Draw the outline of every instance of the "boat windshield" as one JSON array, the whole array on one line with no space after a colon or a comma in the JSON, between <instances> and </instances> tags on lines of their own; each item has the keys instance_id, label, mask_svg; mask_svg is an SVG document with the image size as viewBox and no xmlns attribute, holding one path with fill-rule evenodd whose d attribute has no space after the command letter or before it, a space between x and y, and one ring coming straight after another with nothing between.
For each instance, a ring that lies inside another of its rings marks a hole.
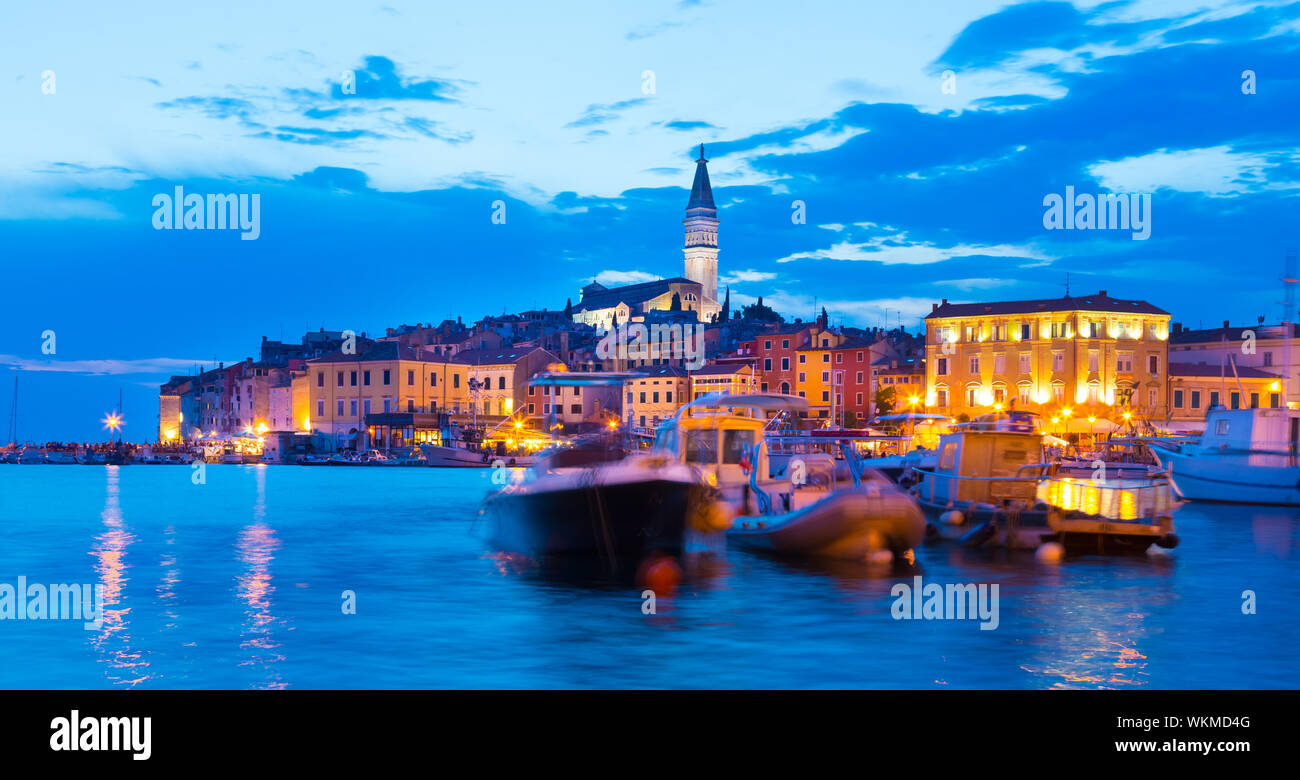
<instances>
[{"instance_id":1,"label":"boat windshield","mask_svg":"<svg viewBox=\"0 0 1300 780\"><path fill-rule=\"evenodd\" d=\"M724 431L723 448L723 464L739 464L743 456L746 447L754 444L757 432L752 429L733 429Z\"/></svg>"},{"instance_id":2,"label":"boat windshield","mask_svg":"<svg viewBox=\"0 0 1300 780\"><path fill-rule=\"evenodd\" d=\"M717 442L717 429L694 429L685 431L686 444L685 449L685 459L687 463L714 464L718 463Z\"/></svg>"}]
</instances>

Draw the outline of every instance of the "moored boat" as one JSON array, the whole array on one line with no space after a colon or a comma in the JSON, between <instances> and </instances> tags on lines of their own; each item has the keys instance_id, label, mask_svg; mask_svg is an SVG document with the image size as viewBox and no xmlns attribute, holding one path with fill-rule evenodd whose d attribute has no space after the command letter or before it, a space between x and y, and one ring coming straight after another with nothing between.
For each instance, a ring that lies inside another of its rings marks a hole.
<instances>
[{"instance_id":1,"label":"moored boat","mask_svg":"<svg viewBox=\"0 0 1300 780\"><path fill-rule=\"evenodd\" d=\"M936 465L911 469L917 483L911 488L925 514L933 520L926 532L931 538L957 541L968 546L994 546L1012 549L1036 549L1048 542L1059 543L1068 552L1143 553L1153 544L1170 549L1178 544L1171 515L1177 506L1168 478L1155 474L1139 480L1083 479L1062 475L1046 460L1036 414L1011 413L966 424L941 437Z\"/></svg>"},{"instance_id":2,"label":"moored boat","mask_svg":"<svg viewBox=\"0 0 1300 780\"><path fill-rule=\"evenodd\" d=\"M912 499L880 474L864 470L850 436L841 442L826 434L815 437L824 445L838 445L845 460L840 463L831 453L810 449L791 455L779 477L771 477L765 438L768 411L802 411L808 407L805 398L775 394L729 395L707 395L683 407L676 416L659 427L654 450L672 453L680 462L703 469L719 489L728 544L784 555L864 559L876 552L904 553L924 540L924 519ZM791 445L794 434L782 433L783 444Z\"/></svg>"},{"instance_id":3,"label":"moored boat","mask_svg":"<svg viewBox=\"0 0 1300 780\"><path fill-rule=\"evenodd\" d=\"M1300 506L1300 409L1227 409L1220 406L1207 412L1207 425L1199 441L1178 443L1147 440L1162 468L1167 468L1179 496L1187 500L1219 503Z\"/></svg>"}]
</instances>

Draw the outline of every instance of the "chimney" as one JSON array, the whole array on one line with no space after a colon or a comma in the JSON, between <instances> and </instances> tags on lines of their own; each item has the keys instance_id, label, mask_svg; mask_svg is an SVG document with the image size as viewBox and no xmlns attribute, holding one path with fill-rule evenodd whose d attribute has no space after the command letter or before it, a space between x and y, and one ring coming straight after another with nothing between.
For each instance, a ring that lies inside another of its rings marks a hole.
<instances>
[{"instance_id":1,"label":"chimney","mask_svg":"<svg viewBox=\"0 0 1300 780\"><path fill-rule=\"evenodd\" d=\"M947 305L948 303L948 299L944 298L943 300L942 298L942 305Z\"/></svg>"},{"instance_id":2,"label":"chimney","mask_svg":"<svg viewBox=\"0 0 1300 780\"><path fill-rule=\"evenodd\" d=\"M1229 320L1224 320L1223 323L1223 327L1224 329L1228 329L1230 327L1229 322Z\"/></svg>"},{"instance_id":3,"label":"chimney","mask_svg":"<svg viewBox=\"0 0 1300 780\"><path fill-rule=\"evenodd\" d=\"M936 311L939 307L939 304L933 303L932 304L932 313Z\"/></svg>"},{"instance_id":4,"label":"chimney","mask_svg":"<svg viewBox=\"0 0 1300 780\"><path fill-rule=\"evenodd\" d=\"M1099 296L1102 297L1107 297L1107 291L1103 289L1099 291Z\"/></svg>"}]
</instances>

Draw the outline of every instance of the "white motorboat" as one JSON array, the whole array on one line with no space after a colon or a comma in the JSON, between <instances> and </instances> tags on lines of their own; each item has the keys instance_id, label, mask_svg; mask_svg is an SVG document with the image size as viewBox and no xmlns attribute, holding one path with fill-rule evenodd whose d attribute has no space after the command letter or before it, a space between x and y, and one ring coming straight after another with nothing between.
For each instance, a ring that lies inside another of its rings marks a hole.
<instances>
[{"instance_id":1,"label":"white motorboat","mask_svg":"<svg viewBox=\"0 0 1300 780\"><path fill-rule=\"evenodd\" d=\"M1216 406L1207 413L1207 426L1197 443L1163 444L1158 440L1147 440L1163 469L1168 469L1177 492L1186 500L1238 504L1300 506L1300 459L1296 456L1300 445L1300 410L1280 409L1228 409Z\"/></svg>"},{"instance_id":2,"label":"white motorboat","mask_svg":"<svg viewBox=\"0 0 1300 780\"><path fill-rule=\"evenodd\" d=\"M702 469L721 492L711 525L726 528L728 544L784 555L862 560L876 552L904 553L924 540L925 519L913 501L882 475L865 471L851 440L839 441L832 435L820 435L817 442L826 447L839 446L847 461L840 465L832 453L808 448L791 456L780 478L771 478L765 436L766 412L807 409L806 398L774 394L728 395L714 393L687 404L670 420L659 426L654 451L671 453L679 462ZM784 444L790 445L792 434L783 434Z\"/></svg>"}]
</instances>

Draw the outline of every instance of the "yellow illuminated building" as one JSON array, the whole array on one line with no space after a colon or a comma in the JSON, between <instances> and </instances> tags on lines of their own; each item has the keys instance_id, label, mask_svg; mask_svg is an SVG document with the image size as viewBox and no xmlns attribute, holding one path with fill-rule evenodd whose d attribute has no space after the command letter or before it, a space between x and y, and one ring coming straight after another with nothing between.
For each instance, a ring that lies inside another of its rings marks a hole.
<instances>
[{"instance_id":1,"label":"yellow illuminated building","mask_svg":"<svg viewBox=\"0 0 1300 780\"><path fill-rule=\"evenodd\" d=\"M421 347L407 346L384 340L354 355L337 352L308 362L306 372L293 378L295 417L313 430L328 434L345 436L361 431L366 415L394 412L431 413L447 412L458 414L469 410L468 378L470 365L448 361ZM307 398L305 411L296 406Z\"/></svg>"},{"instance_id":2,"label":"yellow illuminated building","mask_svg":"<svg viewBox=\"0 0 1300 780\"><path fill-rule=\"evenodd\" d=\"M1113 299L1104 290L1092 295L1009 302L955 304L944 300L926 318L926 381L925 410L957 417L1010 409L1029 410L1064 420L1108 419L1118 423L1123 412L1154 420L1164 418L1167 407L1169 314L1146 301Z\"/></svg>"}]
</instances>

